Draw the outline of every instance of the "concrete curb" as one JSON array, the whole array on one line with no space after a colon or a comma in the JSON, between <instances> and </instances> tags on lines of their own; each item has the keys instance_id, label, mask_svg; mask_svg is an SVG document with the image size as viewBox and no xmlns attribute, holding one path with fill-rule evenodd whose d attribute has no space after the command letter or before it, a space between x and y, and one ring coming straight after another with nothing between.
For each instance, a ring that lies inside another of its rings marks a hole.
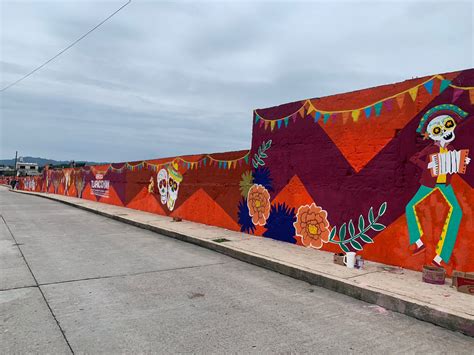
<instances>
[{"instance_id":1,"label":"concrete curb","mask_svg":"<svg viewBox=\"0 0 474 355\"><path fill-rule=\"evenodd\" d=\"M134 220L121 216L87 207L82 205L56 198L54 196L18 190L9 190L19 193L37 196L58 202L106 217L141 228L145 229L173 238L200 246L248 263L274 271L284 275L358 299L368 303L375 304L389 310L404 314L436 325L474 337L474 320L431 307L427 304L420 304L402 296L355 285L344 280L324 274L319 274L281 261L240 250L224 244L202 239Z\"/></svg>"}]
</instances>

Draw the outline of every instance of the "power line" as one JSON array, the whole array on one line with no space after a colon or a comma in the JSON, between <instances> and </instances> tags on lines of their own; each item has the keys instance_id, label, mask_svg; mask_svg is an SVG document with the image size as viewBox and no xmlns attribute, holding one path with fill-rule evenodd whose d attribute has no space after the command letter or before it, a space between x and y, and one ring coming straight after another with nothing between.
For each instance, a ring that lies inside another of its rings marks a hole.
<instances>
[{"instance_id":1,"label":"power line","mask_svg":"<svg viewBox=\"0 0 474 355\"><path fill-rule=\"evenodd\" d=\"M128 0L128 2L123 5L110 15L99 23L94 27L73 42L58 53L36 68L22 77L10 84L0 90L0 92L3 92L22 81L44 67L72 47L98 28L107 21L124 8L129 4L130 4L132 0Z\"/></svg>"}]
</instances>

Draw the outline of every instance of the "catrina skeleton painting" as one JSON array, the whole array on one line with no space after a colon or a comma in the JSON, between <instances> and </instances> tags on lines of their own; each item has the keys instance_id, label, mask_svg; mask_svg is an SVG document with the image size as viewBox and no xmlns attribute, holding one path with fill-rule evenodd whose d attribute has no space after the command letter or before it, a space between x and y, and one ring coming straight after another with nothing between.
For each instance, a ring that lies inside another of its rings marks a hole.
<instances>
[{"instance_id":1,"label":"catrina skeleton painting","mask_svg":"<svg viewBox=\"0 0 474 355\"><path fill-rule=\"evenodd\" d=\"M414 245L413 256L426 252L426 248L423 239L423 231L415 207L432 193L438 190L444 198L449 206L449 210L436 247L436 254L431 262L434 266L441 267L449 262L455 243L462 217L462 211L451 184L451 179L454 174L464 174L470 161L468 149L455 150L451 144L455 139L455 131L458 123L467 117L468 113L453 104L442 104L434 107L427 111L420 121L417 132L423 135L425 139L430 139L431 143L424 149L413 156L410 161L422 170L419 189L406 206L406 212L410 244Z\"/></svg>"}]
</instances>

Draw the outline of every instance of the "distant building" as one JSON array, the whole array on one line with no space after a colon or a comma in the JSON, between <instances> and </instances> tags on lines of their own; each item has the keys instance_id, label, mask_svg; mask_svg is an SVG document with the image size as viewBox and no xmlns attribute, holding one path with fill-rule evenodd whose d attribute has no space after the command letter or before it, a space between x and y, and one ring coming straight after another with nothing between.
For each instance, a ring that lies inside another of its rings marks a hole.
<instances>
[{"instance_id":1,"label":"distant building","mask_svg":"<svg viewBox=\"0 0 474 355\"><path fill-rule=\"evenodd\" d=\"M20 176L31 176L38 175L40 174L39 169L39 167L37 163L31 163L23 162L23 158L20 157L18 162L16 164L17 175Z\"/></svg>"},{"instance_id":2,"label":"distant building","mask_svg":"<svg viewBox=\"0 0 474 355\"><path fill-rule=\"evenodd\" d=\"M1 166L0 167L0 176L9 175L13 175L14 171L14 169L12 167L3 165Z\"/></svg>"}]
</instances>

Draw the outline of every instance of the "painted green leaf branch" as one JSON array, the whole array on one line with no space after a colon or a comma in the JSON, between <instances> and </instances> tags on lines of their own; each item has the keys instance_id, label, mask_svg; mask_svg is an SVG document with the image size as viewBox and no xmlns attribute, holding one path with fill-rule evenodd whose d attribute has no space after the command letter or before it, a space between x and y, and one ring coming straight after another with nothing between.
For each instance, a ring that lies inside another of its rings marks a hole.
<instances>
[{"instance_id":1,"label":"painted green leaf branch","mask_svg":"<svg viewBox=\"0 0 474 355\"><path fill-rule=\"evenodd\" d=\"M373 207L370 208L367 216L368 222L367 226L363 215L360 215L358 221L358 232L356 232L354 223L352 219L347 223L342 224L339 229L338 240L334 239L336 238L337 226L334 226L330 232L329 238L329 242L339 245L344 252L350 252L349 246L356 250L362 250L363 248L361 242L368 243L373 243L373 240L367 233L371 230L378 232L386 228L386 226L378 222L379 218L386 212L387 202L385 202L380 205L376 218L374 215ZM346 237L346 233L347 229L349 233L349 238Z\"/></svg>"},{"instance_id":2,"label":"painted green leaf branch","mask_svg":"<svg viewBox=\"0 0 474 355\"><path fill-rule=\"evenodd\" d=\"M272 141L273 140L270 140L266 142L265 141L262 143L258 149L258 152L254 154L254 156L252 159L252 163L255 169L257 169L260 165L264 167L265 163L263 159L267 158L268 156L265 152L271 147Z\"/></svg>"}]
</instances>

